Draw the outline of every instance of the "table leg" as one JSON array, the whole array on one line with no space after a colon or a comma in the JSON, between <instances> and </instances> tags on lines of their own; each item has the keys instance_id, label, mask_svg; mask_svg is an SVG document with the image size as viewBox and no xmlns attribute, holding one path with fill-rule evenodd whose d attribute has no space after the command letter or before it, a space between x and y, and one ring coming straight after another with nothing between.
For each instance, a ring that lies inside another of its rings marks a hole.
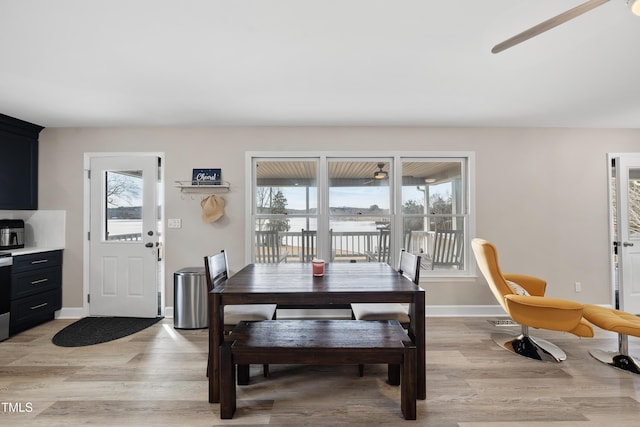
<instances>
[{"instance_id":1,"label":"table leg","mask_svg":"<svg viewBox=\"0 0 640 427\"><path fill-rule=\"evenodd\" d=\"M425 292L418 292L411 307L412 312L410 328L414 336L412 337L416 346L417 381L416 385L417 389L417 399L426 400L426 339Z\"/></svg>"},{"instance_id":2,"label":"table leg","mask_svg":"<svg viewBox=\"0 0 640 427\"><path fill-rule=\"evenodd\" d=\"M224 341L223 305L221 303L221 298L219 294L213 293L209 293L209 352L208 356L209 374L209 403L220 403L220 357L219 350Z\"/></svg>"},{"instance_id":3,"label":"table leg","mask_svg":"<svg viewBox=\"0 0 640 427\"><path fill-rule=\"evenodd\" d=\"M398 364L389 364L388 367L388 384L396 386L401 384L401 366Z\"/></svg>"},{"instance_id":4,"label":"table leg","mask_svg":"<svg viewBox=\"0 0 640 427\"><path fill-rule=\"evenodd\" d=\"M405 346L402 369L401 392L401 402L402 412L406 420L416 420L416 377L412 374L416 366L416 348L412 344L409 348Z\"/></svg>"},{"instance_id":5,"label":"table leg","mask_svg":"<svg viewBox=\"0 0 640 427\"><path fill-rule=\"evenodd\" d=\"M221 373L220 381L222 390L220 402L220 419L231 419L236 409L236 390L235 365L233 362L231 343L228 342L220 347Z\"/></svg>"}]
</instances>

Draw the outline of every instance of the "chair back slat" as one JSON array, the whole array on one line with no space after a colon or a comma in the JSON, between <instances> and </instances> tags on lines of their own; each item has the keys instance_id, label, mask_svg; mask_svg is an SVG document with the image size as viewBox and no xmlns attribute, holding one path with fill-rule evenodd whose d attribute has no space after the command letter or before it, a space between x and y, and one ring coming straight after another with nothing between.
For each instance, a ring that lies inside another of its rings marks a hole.
<instances>
[{"instance_id":1,"label":"chair back slat","mask_svg":"<svg viewBox=\"0 0 640 427\"><path fill-rule=\"evenodd\" d=\"M221 253L204 257L205 271L205 277L208 290L210 291L228 279L228 266L226 252L222 249Z\"/></svg>"},{"instance_id":2,"label":"chair back slat","mask_svg":"<svg viewBox=\"0 0 640 427\"><path fill-rule=\"evenodd\" d=\"M400 257L399 261L398 272L406 277L410 280L417 284L419 283L420 265L420 256L413 254L409 252L404 249L402 249L400 253Z\"/></svg>"}]
</instances>

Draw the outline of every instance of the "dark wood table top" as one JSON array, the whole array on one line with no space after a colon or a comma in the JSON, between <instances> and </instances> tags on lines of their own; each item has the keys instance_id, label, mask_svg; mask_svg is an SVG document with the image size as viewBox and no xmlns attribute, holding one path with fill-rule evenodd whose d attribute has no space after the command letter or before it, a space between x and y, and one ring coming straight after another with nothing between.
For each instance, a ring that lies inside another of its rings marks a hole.
<instances>
[{"instance_id":1,"label":"dark wood table top","mask_svg":"<svg viewBox=\"0 0 640 427\"><path fill-rule=\"evenodd\" d=\"M402 300L406 300L409 295L424 291L411 281L401 275L389 265L384 263L331 263L326 265L326 271L324 276L316 277L312 275L310 263L281 263L277 264L249 264L211 292L227 295L236 294L268 295L277 298L279 294L297 294L306 293L319 295L324 294L337 294L352 295L356 301L365 294L373 298L372 302L387 302L382 295L392 293Z\"/></svg>"}]
</instances>

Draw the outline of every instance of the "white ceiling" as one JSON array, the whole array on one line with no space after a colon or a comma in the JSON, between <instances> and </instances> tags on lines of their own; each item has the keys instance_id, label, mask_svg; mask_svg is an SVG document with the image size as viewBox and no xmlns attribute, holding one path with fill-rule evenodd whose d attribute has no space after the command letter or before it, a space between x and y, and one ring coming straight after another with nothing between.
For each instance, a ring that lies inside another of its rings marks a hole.
<instances>
[{"instance_id":1,"label":"white ceiling","mask_svg":"<svg viewBox=\"0 0 640 427\"><path fill-rule=\"evenodd\" d=\"M0 113L49 127L97 126L313 125L485 126L640 128L640 17L633 16L623 0L614 0L553 30L497 55L489 53L494 44L579 4L584 0L121 0L0 0Z\"/></svg>"}]
</instances>

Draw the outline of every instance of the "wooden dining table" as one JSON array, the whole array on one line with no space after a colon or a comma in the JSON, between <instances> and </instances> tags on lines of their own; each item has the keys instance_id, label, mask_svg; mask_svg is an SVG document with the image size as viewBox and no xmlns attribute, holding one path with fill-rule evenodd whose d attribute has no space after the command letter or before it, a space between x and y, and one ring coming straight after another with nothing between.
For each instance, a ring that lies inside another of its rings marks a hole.
<instances>
[{"instance_id":1,"label":"wooden dining table","mask_svg":"<svg viewBox=\"0 0 640 427\"><path fill-rule=\"evenodd\" d=\"M426 400L425 306L425 291L385 263L330 263L326 265L325 275L318 277L312 275L311 263L280 263L278 264L249 264L209 293L209 403L220 403L220 358L219 349L224 341L224 306L240 304L276 304L288 306L327 307L334 305L338 307L353 303L405 303L409 304L410 322L408 334L416 346L417 356L417 399Z\"/></svg>"}]
</instances>

